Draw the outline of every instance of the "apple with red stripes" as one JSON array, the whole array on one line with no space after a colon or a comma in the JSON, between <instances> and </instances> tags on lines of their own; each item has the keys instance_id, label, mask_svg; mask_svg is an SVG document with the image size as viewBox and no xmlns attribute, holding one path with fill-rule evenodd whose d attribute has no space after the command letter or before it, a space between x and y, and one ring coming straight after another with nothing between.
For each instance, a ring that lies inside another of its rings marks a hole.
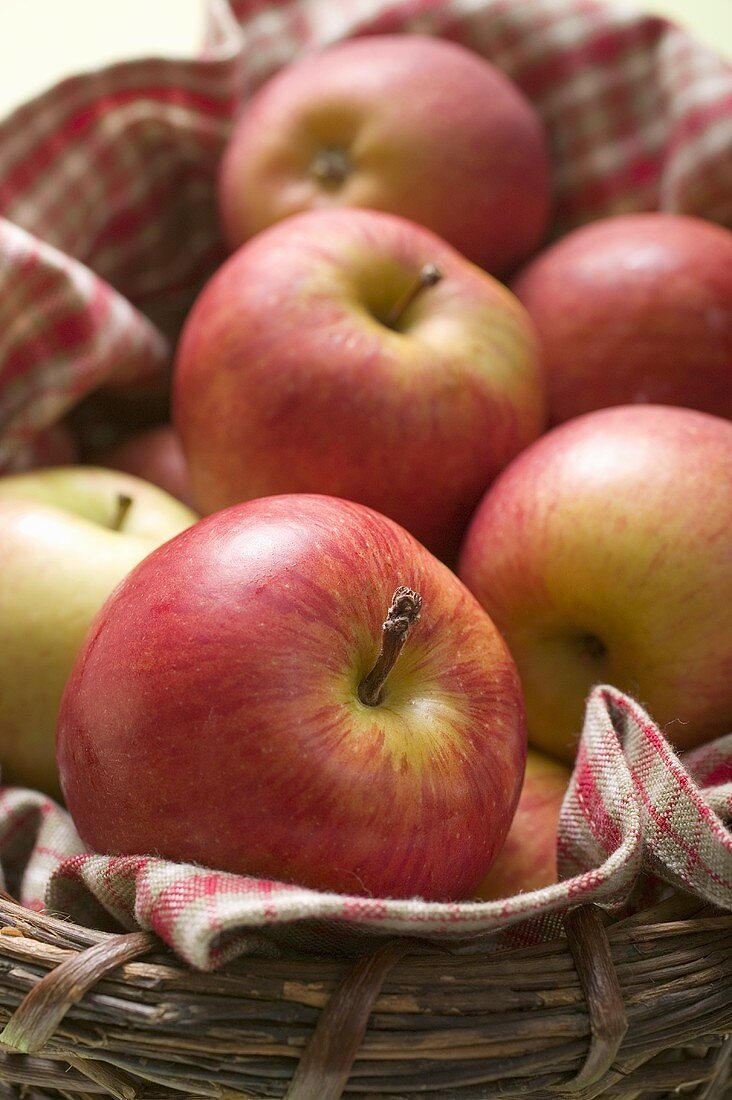
<instances>
[{"instance_id":1,"label":"apple with red stripes","mask_svg":"<svg viewBox=\"0 0 732 1100\"><path fill-rule=\"evenodd\" d=\"M185 452L194 499L205 514L248 499L282 493L322 493L363 503L393 518L442 559L453 559L472 511L494 475L540 433L544 424L544 382L536 333L524 309L504 286L472 264L434 234L402 218L370 210L338 209L298 214L260 233L231 257L206 285L189 314L178 347L173 380L173 419Z\"/></svg>"},{"instance_id":2,"label":"apple with red stripes","mask_svg":"<svg viewBox=\"0 0 732 1100\"><path fill-rule=\"evenodd\" d=\"M540 331L548 383L549 421L555 424L601 407L640 403L678 405L732 418L732 230L696 216L656 212L621 215L600 219L566 234L530 261L510 284L527 309Z\"/></svg>"},{"instance_id":3,"label":"apple with red stripes","mask_svg":"<svg viewBox=\"0 0 732 1100\"><path fill-rule=\"evenodd\" d=\"M119 586L96 619L66 687L58 725L58 758L63 794L81 836L95 851L119 854L154 853L167 858L349 894L444 899L470 896L503 844L519 796L526 752L525 718L517 670L493 622L456 576L394 522L358 504L321 496L285 495L240 504L208 517L149 556Z\"/></svg>"},{"instance_id":4,"label":"apple with red stripes","mask_svg":"<svg viewBox=\"0 0 732 1100\"><path fill-rule=\"evenodd\" d=\"M477 53L454 42L418 34L371 35L344 41L302 58L280 70L244 104L221 164L218 195L223 229L232 250L273 223L300 211L341 206L369 208L399 215L433 230L475 263L500 276L512 270L538 248L546 235L551 206L550 170L547 138L539 114L514 81Z\"/></svg>"},{"instance_id":5,"label":"apple with red stripes","mask_svg":"<svg viewBox=\"0 0 732 1100\"><path fill-rule=\"evenodd\" d=\"M531 745L568 762L573 761L588 693L596 683L610 683L641 702L677 749L683 750L730 732L732 718L732 422L700 411L670 406L637 405L598 410L559 425L524 451L495 481L476 510L460 554L459 575L485 607L506 639L523 681Z\"/></svg>"}]
</instances>

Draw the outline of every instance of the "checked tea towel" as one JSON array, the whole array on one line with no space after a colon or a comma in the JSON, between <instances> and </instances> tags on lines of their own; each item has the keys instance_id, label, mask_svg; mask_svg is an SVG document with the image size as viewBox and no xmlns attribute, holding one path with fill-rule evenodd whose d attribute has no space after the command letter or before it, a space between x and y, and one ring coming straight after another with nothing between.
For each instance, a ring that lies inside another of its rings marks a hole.
<instances>
[{"instance_id":1,"label":"checked tea towel","mask_svg":"<svg viewBox=\"0 0 732 1100\"><path fill-rule=\"evenodd\" d=\"M153 930L184 960L198 969L214 969L240 954L270 952L285 944L332 950L358 934L406 934L467 949L529 944L558 934L560 917L570 906L589 901L611 910L621 909L644 878L682 889L710 903L732 910L732 834L725 824L732 821L732 734L679 759L657 726L637 703L611 687L598 686L589 697L578 758L562 811L558 841L561 881L550 887L498 901L440 903L338 895L146 857L111 857L85 852L66 812L38 793L8 788L0 792L0 858L8 883L28 907L62 913L83 924L108 927L110 916L124 928Z\"/></svg>"}]
</instances>

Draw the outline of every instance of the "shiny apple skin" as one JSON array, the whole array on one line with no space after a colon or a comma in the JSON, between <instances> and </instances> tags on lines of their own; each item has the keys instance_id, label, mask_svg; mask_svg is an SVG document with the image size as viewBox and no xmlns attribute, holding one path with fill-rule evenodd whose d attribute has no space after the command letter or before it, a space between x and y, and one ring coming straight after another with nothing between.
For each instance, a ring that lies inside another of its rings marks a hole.
<instances>
[{"instance_id":1,"label":"shiny apple skin","mask_svg":"<svg viewBox=\"0 0 732 1100\"><path fill-rule=\"evenodd\" d=\"M458 574L486 608L506 640L523 678L530 744L570 763L574 757L588 692L598 681L612 684L640 700L677 749L683 750L729 732L732 720L732 422L684 408L639 405L594 411L551 430L522 454L499 477L476 510L460 554Z\"/></svg>"},{"instance_id":2,"label":"shiny apple skin","mask_svg":"<svg viewBox=\"0 0 732 1100\"><path fill-rule=\"evenodd\" d=\"M510 285L534 319L542 339L549 390L549 418L552 425L598 408L635 403L678 405L732 418L732 230L695 217L655 212L618 216L597 221L564 236L530 262Z\"/></svg>"},{"instance_id":3,"label":"shiny apple skin","mask_svg":"<svg viewBox=\"0 0 732 1100\"><path fill-rule=\"evenodd\" d=\"M301 214L260 234L232 256L202 291L187 320L178 349L173 380L173 418L187 459L193 497L205 514L248 499L284 493L321 493L360 502L393 518L442 559L453 559L472 511L492 478L544 428L544 384L535 332L525 312L508 290L429 232L405 220L372 211L336 210ZM406 313L399 332L380 321L428 262L439 265L443 280L423 292Z\"/></svg>"},{"instance_id":4,"label":"shiny apple skin","mask_svg":"<svg viewBox=\"0 0 732 1100\"><path fill-rule=\"evenodd\" d=\"M492 622L455 576L392 521L356 504L323 497L282 496L239 505L207 518L145 560L120 586L97 618L63 696L56 750L64 796L82 838L97 851L121 854L153 852L167 858L349 893L446 899L470 894L503 843L519 795L526 750L525 720L516 668ZM423 596L423 612L389 678L384 701L374 708L360 702L356 688L377 657L382 625L395 588L403 582Z\"/></svg>"},{"instance_id":5,"label":"shiny apple skin","mask_svg":"<svg viewBox=\"0 0 732 1100\"><path fill-rule=\"evenodd\" d=\"M485 901L511 897L518 893L540 889L558 882L557 853L557 835L561 808L571 776L571 771L566 765L536 750L528 749L524 779L516 811L503 847L487 874L476 890L476 898Z\"/></svg>"},{"instance_id":6,"label":"shiny apple skin","mask_svg":"<svg viewBox=\"0 0 732 1100\"><path fill-rule=\"evenodd\" d=\"M519 88L491 63L457 43L421 35L366 36L339 43L282 69L245 104L221 164L218 199L225 236L233 249L264 228L298 211L343 206L375 209L403 216L434 231L474 262L499 276L512 270L534 252L546 237L551 206L550 164L547 139L538 113ZM349 169L343 182L323 181L312 171L319 153L335 148L345 153Z\"/></svg>"}]
</instances>

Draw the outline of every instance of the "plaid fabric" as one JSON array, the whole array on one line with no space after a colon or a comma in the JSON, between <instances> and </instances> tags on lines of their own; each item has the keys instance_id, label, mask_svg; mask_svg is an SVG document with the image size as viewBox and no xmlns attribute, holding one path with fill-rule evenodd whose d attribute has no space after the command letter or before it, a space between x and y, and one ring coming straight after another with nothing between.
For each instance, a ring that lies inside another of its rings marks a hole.
<instances>
[{"instance_id":1,"label":"plaid fabric","mask_svg":"<svg viewBox=\"0 0 732 1100\"><path fill-rule=\"evenodd\" d=\"M215 171L239 101L271 74L297 55L357 33L420 32L446 36L478 51L503 69L531 99L547 126L553 162L555 235L609 213L657 209L697 214L732 227L732 68L677 27L621 4L609 8L592 0L323 0L211 0L205 50L188 62L151 59L120 64L66 81L7 117L0 130L0 472L31 463L39 438L85 395L111 381L144 378L167 367L171 344L196 293L223 257L214 204ZM292 934L321 947L330 933L414 933L468 946L529 941L555 933L566 906L587 899L612 909L624 906L638 881L664 881L732 909L732 842L723 822L732 812L732 738L726 738L679 761L646 713L612 688L598 688L590 698L580 753L562 816L558 845L563 881L544 890L498 902L444 904L337 896L139 857L115 859L85 852L65 812L37 793L6 789L0 793L0 852L6 883L28 906L58 909L81 921L152 928L193 967L212 968L244 951L267 950Z\"/></svg>"},{"instance_id":2,"label":"plaid fabric","mask_svg":"<svg viewBox=\"0 0 732 1100\"><path fill-rule=\"evenodd\" d=\"M561 882L543 889L492 902L427 903L418 899L396 900L337 895L145 857L111 857L85 852L66 813L38 793L7 788L0 793L0 857L7 879L28 907L62 912L79 922L107 928L110 916L123 927L153 930L191 966L210 970L243 953L273 952L282 943L331 950L350 945L358 935L407 934L471 949L531 943L557 933L561 915L571 905L591 901L613 911L622 908L645 875L732 910L732 836L720 814L732 821L732 735L695 751L682 763L642 707L613 688L600 686L590 695L577 765L562 809L558 840Z\"/></svg>"}]
</instances>

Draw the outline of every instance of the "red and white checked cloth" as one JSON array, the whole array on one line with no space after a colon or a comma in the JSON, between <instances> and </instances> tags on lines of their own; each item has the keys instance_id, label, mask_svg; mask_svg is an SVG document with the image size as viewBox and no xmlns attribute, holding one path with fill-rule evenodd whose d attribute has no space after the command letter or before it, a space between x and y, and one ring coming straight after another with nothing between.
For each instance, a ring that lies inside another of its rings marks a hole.
<instances>
[{"instance_id":1,"label":"red and white checked cloth","mask_svg":"<svg viewBox=\"0 0 732 1100\"><path fill-rule=\"evenodd\" d=\"M419 899L393 900L331 894L145 857L112 857L86 853L66 812L36 792L10 788L0 789L0 856L8 884L29 908L48 908L97 927L108 927L110 915L124 927L153 930L191 966L209 970L242 953L275 951L283 943L333 950L359 933L402 934L449 942L464 949L530 943L558 933L561 914L571 905L589 900L609 909L621 909L641 882L670 884L717 905L732 910L732 834L724 823L732 821L732 734L688 755L682 764L656 726L638 704L611 687L597 687L589 698L579 755L563 807L558 842L561 881L552 887L493 902L428 903Z\"/></svg>"},{"instance_id":2,"label":"red and white checked cloth","mask_svg":"<svg viewBox=\"0 0 732 1100\"><path fill-rule=\"evenodd\" d=\"M358 33L417 32L443 35L474 48L504 70L532 100L547 126L553 163L555 235L605 214L655 209L693 213L732 227L732 68L679 28L622 4L607 6L594 0L338 0L211 0L206 46L200 58L188 61L149 59L121 64L65 81L0 122L0 471L32 463L36 439L86 395L106 382L142 378L165 367L180 323L198 289L223 258L213 201L216 167L238 103L271 73L303 52ZM140 857L119 859L86 854L66 814L42 795L11 789L0 790L0 859L8 888L33 908L47 906L101 927L110 920L154 930L191 965L209 969L244 951L271 950L295 928L321 946L333 929L443 937L464 944L527 942L556 932L561 911L581 899L622 908L639 882L663 880L732 910L732 840L723 822L732 818L732 735L691 755L682 766L650 719L635 703L610 688L599 688L589 701L581 748L560 826L559 848L562 883L500 902L442 904L337 896Z\"/></svg>"}]
</instances>

